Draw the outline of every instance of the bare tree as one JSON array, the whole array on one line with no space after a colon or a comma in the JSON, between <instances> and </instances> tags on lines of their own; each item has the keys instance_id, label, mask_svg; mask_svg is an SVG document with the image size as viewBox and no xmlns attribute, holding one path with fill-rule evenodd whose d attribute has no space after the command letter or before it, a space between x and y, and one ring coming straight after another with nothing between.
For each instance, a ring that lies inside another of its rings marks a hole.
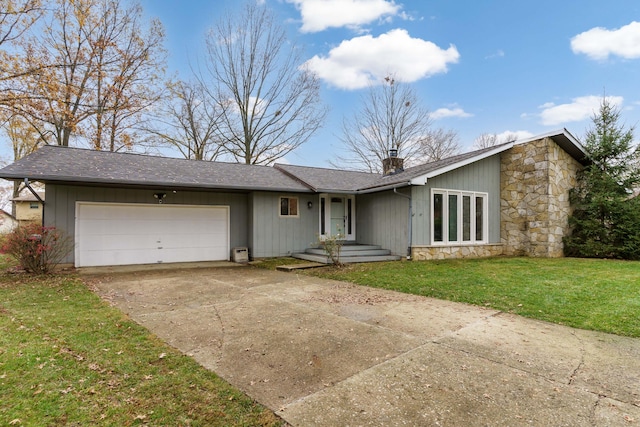
<instances>
[{"instance_id":1,"label":"bare tree","mask_svg":"<svg viewBox=\"0 0 640 427\"><path fill-rule=\"evenodd\" d=\"M0 107L4 108L13 101L14 94L11 90L12 84L12 80L34 70L26 68L20 58L16 53L12 45L23 36L23 34L33 26L43 13L42 5L40 0L0 0Z\"/></svg>"},{"instance_id":2,"label":"bare tree","mask_svg":"<svg viewBox=\"0 0 640 427\"><path fill-rule=\"evenodd\" d=\"M169 85L169 96L164 102L158 114L158 120L153 128L148 130L157 140L157 145L162 145L177 149L184 158L188 159L214 161L224 150L224 146L218 137L216 132L220 123L221 113L215 104L211 104L211 99L207 96L204 88L197 82L193 83L185 82L177 82Z\"/></svg>"},{"instance_id":3,"label":"bare tree","mask_svg":"<svg viewBox=\"0 0 640 427\"><path fill-rule=\"evenodd\" d=\"M25 68L34 72L25 73L12 88L14 96L10 109L31 121L45 142L68 146L75 139L82 139L95 148L115 150L130 144L132 138L128 132L132 123L139 121L140 114L157 99L154 85L163 69L164 52L162 48L163 30L159 22L153 21L147 32L141 25L141 8L137 4L124 8L121 0L52 0L54 8L45 24L19 42Z\"/></svg>"},{"instance_id":4,"label":"bare tree","mask_svg":"<svg viewBox=\"0 0 640 427\"><path fill-rule=\"evenodd\" d=\"M343 123L343 132L342 139L347 155L339 157L340 166L349 165L354 169L372 172L380 172L382 168L382 159L388 157L388 151L396 148L398 156L404 158L406 164L410 164L420 157L422 146L421 141L429 135L431 121L428 110L421 105L412 87L398 82L392 77L386 77L382 85L369 87L369 91L362 101L362 108L350 119L345 119Z\"/></svg>"},{"instance_id":5,"label":"bare tree","mask_svg":"<svg viewBox=\"0 0 640 427\"><path fill-rule=\"evenodd\" d=\"M0 46L13 41L20 37L42 14L41 0L0 0Z\"/></svg>"},{"instance_id":6,"label":"bare tree","mask_svg":"<svg viewBox=\"0 0 640 427\"><path fill-rule=\"evenodd\" d=\"M14 161L22 158L34 152L41 146L43 142L37 131L29 121L25 118L14 114L4 118L0 121L1 127L11 143L13 159ZM13 181L12 189L10 192L10 198L18 197L24 186L22 182L18 181ZM15 214L15 205L12 205L12 214ZM5 109L2 113L7 113Z\"/></svg>"},{"instance_id":7,"label":"bare tree","mask_svg":"<svg viewBox=\"0 0 640 427\"><path fill-rule=\"evenodd\" d=\"M200 74L201 83L206 87L222 113L219 134L228 152L238 161L248 164L270 164L305 143L323 123L327 111L320 102L318 77L302 65L301 51L286 36L283 28L278 25L271 11L253 2L245 4L242 12L236 15L227 14L211 31L207 40L207 75Z\"/></svg>"},{"instance_id":8,"label":"bare tree","mask_svg":"<svg viewBox=\"0 0 640 427\"><path fill-rule=\"evenodd\" d=\"M430 129L427 135L420 140L420 146L417 160L421 163L431 162L441 160L455 155L460 153L461 149L457 132L453 130L447 130L440 128L436 129Z\"/></svg>"},{"instance_id":9,"label":"bare tree","mask_svg":"<svg viewBox=\"0 0 640 427\"><path fill-rule=\"evenodd\" d=\"M475 139L472 147L475 149L480 149L487 148L509 142L517 140L518 138L517 134L513 133L508 133L504 135L499 135L495 133L483 133Z\"/></svg>"},{"instance_id":10,"label":"bare tree","mask_svg":"<svg viewBox=\"0 0 640 427\"><path fill-rule=\"evenodd\" d=\"M147 28L141 21L142 9L138 3L124 9L118 0L110 0L100 5L100 28L91 42L98 50L95 75L95 113L89 123L89 139L95 149L105 149L112 151L131 148L137 137L137 132L148 108L159 101L161 93L160 79L164 68L165 52L163 47L164 30L159 21L153 20Z\"/></svg>"}]
</instances>

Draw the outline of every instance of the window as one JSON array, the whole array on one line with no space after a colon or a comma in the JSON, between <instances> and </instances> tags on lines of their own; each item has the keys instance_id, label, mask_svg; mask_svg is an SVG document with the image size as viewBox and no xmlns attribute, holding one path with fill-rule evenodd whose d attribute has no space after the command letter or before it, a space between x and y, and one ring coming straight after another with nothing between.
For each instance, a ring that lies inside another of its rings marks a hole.
<instances>
[{"instance_id":1,"label":"window","mask_svg":"<svg viewBox=\"0 0 640 427\"><path fill-rule=\"evenodd\" d=\"M486 202L487 194L483 193L456 191L448 190L432 189L432 206L431 219L432 227L431 231L432 239L432 244L465 244L486 243L486 238L488 226L487 204Z\"/></svg>"},{"instance_id":2,"label":"window","mask_svg":"<svg viewBox=\"0 0 640 427\"><path fill-rule=\"evenodd\" d=\"M30 209L39 209L40 204L37 202L30 202Z\"/></svg>"},{"instance_id":3,"label":"window","mask_svg":"<svg viewBox=\"0 0 640 427\"><path fill-rule=\"evenodd\" d=\"M280 217L298 217L298 198L294 197L280 197Z\"/></svg>"}]
</instances>

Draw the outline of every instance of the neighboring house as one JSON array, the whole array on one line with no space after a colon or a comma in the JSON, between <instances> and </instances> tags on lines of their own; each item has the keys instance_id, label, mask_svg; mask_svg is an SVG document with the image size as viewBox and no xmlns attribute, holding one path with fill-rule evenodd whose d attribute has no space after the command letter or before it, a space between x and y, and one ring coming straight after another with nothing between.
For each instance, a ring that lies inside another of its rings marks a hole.
<instances>
[{"instance_id":1,"label":"neighboring house","mask_svg":"<svg viewBox=\"0 0 640 427\"><path fill-rule=\"evenodd\" d=\"M230 259L233 248L247 247L253 259L302 253L320 237L339 234L349 243L379 245L398 257L410 255L414 259L516 255L551 257L563 256L562 238L568 231L567 219L570 212L568 192L575 184L576 173L586 161L584 149L568 131L561 130L536 137L470 152L439 161L403 170L401 158L385 159L386 175L279 164L274 167L188 160L50 146L44 146L34 153L0 170L0 178L43 182L46 186L45 224L65 230L75 240L75 252L66 260L78 266L132 264Z\"/></svg>"},{"instance_id":2,"label":"neighboring house","mask_svg":"<svg viewBox=\"0 0 640 427\"><path fill-rule=\"evenodd\" d=\"M18 221L10 214L3 210L0 210L0 235L7 234L13 231L18 225Z\"/></svg>"},{"instance_id":3,"label":"neighboring house","mask_svg":"<svg viewBox=\"0 0 640 427\"><path fill-rule=\"evenodd\" d=\"M21 225L31 223L42 224L43 204L34 194L27 190L23 190L23 194L20 196L10 200L15 204L15 217ZM38 196L41 200L45 200L45 192L37 192Z\"/></svg>"}]
</instances>

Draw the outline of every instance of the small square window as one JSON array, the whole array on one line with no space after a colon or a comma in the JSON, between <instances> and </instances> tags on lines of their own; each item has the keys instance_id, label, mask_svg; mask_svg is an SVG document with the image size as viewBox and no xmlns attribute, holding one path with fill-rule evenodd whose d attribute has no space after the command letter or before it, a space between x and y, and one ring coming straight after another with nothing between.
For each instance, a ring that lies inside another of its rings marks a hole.
<instances>
[{"instance_id":1,"label":"small square window","mask_svg":"<svg viewBox=\"0 0 640 427\"><path fill-rule=\"evenodd\" d=\"M37 202L30 202L30 209L39 209L40 204Z\"/></svg>"},{"instance_id":2,"label":"small square window","mask_svg":"<svg viewBox=\"0 0 640 427\"><path fill-rule=\"evenodd\" d=\"M280 216L293 217L298 217L298 198L294 197L280 197Z\"/></svg>"}]
</instances>

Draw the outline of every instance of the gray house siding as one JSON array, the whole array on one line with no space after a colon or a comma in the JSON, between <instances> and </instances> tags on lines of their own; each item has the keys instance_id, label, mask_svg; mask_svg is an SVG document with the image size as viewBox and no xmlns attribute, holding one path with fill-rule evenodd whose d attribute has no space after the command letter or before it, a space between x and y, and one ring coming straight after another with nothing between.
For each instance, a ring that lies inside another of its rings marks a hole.
<instances>
[{"instance_id":1,"label":"gray house siding","mask_svg":"<svg viewBox=\"0 0 640 427\"><path fill-rule=\"evenodd\" d=\"M396 194L392 191L360 195L356 198L356 239L359 243L380 245L394 254L403 256L407 254L408 242L408 210L409 202L407 198ZM402 194L408 193L407 189L401 189Z\"/></svg>"},{"instance_id":2,"label":"gray house siding","mask_svg":"<svg viewBox=\"0 0 640 427\"><path fill-rule=\"evenodd\" d=\"M431 230L430 217L431 189L440 189L484 192L488 194L489 243L500 243L500 155L495 155L477 162L430 179L425 186L412 186L413 210L413 245L431 245L430 229Z\"/></svg>"},{"instance_id":3,"label":"gray house siding","mask_svg":"<svg viewBox=\"0 0 640 427\"><path fill-rule=\"evenodd\" d=\"M318 196L310 194L254 192L249 195L251 209L251 219L249 227L252 237L250 248L251 256L257 258L285 256L295 252L301 252L318 240L319 222L319 215ZM280 197L298 197L298 217L280 217ZM312 208L308 209L308 202L312 202Z\"/></svg>"},{"instance_id":4,"label":"gray house siding","mask_svg":"<svg viewBox=\"0 0 640 427\"><path fill-rule=\"evenodd\" d=\"M153 196L154 190L148 189L129 189L46 184L47 201L45 205L45 226L54 226L67 232L75 240L75 206L77 201L124 203L138 203L153 204L158 202ZM247 228L248 218L247 194L191 191L179 191L175 193L166 190L167 196L164 200L164 204L205 205L218 205L230 207L230 248L249 245L249 237ZM71 254L64 262L73 263L75 255Z\"/></svg>"}]
</instances>

